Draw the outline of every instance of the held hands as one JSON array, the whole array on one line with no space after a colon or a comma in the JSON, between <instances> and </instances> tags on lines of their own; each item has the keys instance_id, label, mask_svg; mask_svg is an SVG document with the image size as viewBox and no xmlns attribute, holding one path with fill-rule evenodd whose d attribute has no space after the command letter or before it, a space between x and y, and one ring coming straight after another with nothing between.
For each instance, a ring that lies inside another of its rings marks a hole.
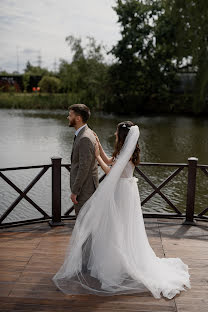
<instances>
[{"instance_id":1,"label":"held hands","mask_svg":"<svg viewBox=\"0 0 208 312\"><path fill-rule=\"evenodd\" d=\"M100 151L98 142L96 142L95 145L95 156L97 159L100 155Z\"/></svg>"},{"instance_id":2,"label":"held hands","mask_svg":"<svg viewBox=\"0 0 208 312\"><path fill-rule=\"evenodd\" d=\"M93 133L99 146L100 146L100 142L98 137L96 133L93 131Z\"/></svg>"},{"instance_id":3,"label":"held hands","mask_svg":"<svg viewBox=\"0 0 208 312\"><path fill-rule=\"evenodd\" d=\"M74 204L78 204L78 202L76 198L77 198L77 195L72 193L70 197L72 201Z\"/></svg>"},{"instance_id":4,"label":"held hands","mask_svg":"<svg viewBox=\"0 0 208 312\"><path fill-rule=\"evenodd\" d=\"M96 158L100 156L100 150L101 146L98 136L97 135L93 130L93 133L96 139L95 148L95 156Z\"/></svg>"}]
</instances>

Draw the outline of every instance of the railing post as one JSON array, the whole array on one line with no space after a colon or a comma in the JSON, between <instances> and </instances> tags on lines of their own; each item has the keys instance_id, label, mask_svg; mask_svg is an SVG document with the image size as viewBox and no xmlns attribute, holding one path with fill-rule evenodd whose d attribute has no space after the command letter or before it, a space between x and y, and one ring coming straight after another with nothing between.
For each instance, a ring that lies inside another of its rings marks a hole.
<instances>
[{"instance_id":1,"label":"railing post","mask_svg":"<svg viewBox=\"0 0 208 312\"><path fill-rule=\"evenodd\" d=\"M61 162L62 158L58 157L53 157L51 158L52 164L52 220L49 221L49 225L51 226L55 226L64 225L64 224L61 220Z\"/></svg>"},{"instance_id":2,"label":"railing post","mask_svg":"<svg viewBox=\"0 0 208 312\"><path fill-rule=\"evenodd\" d=\"M194 220L194 214L195 198L196 180L197 164L198 158L193 157L189 157L191 158L188 158L188 179L187 192L186 211L186 219L184 223L182 224L192 225L196 225L196 224Z\"/></svg>"}]
</instances>

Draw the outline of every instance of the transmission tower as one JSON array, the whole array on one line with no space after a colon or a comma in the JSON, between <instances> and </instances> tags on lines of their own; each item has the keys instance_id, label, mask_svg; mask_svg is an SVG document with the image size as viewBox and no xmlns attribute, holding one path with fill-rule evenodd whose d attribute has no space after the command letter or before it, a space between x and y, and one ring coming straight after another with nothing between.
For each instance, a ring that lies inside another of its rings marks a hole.
<instances>
[{"instance_id":1,"label":"transmission tower","mask_svg":"<svg viewBox=\"0 0 208 312\"><path fill-rule=\"evenodd\" d=\"M57 62L55 57L53 65L53 69L56 74L57 71Z\"/></svg>"},{"instance_id":2,"label":"transmission tower","mask_svg":"<svg viewBox=\"0 0 208 312\"><path fill-rule=\"evenodd\" d=\"M42 59L41 52L42 51L38 50L37 63L37 67L38 65L41 69L42 63Z\"/></svg>"},{"instance_id":3,"label":"transmission tower","mask_svg":"<svg viewBox=\"0 0 208 312\"><path fill-rule=\"evenodd\" d=\"M16 52L17 66L17 71L19 74L19 46L16 46Z\"/></svg>"}]
</instances>

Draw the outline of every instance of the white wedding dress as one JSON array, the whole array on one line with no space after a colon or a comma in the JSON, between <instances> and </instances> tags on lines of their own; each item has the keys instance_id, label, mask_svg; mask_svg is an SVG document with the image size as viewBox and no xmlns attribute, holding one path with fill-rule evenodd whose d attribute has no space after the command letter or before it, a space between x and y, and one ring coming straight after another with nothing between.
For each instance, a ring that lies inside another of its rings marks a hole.
<instances>
[{"instance_id":1,"label":"white wedding dress","mask_svg":"<svg viewBox=\"0 0 208 312\"><path fill-rule=\"evenodd\" d=\"M169 299L187 288L191 288L190 283L190 276L188 272L188 266L179 258L158 258L150 245L146 234L140 202L140 198L137 184L137 180L133 175L134 167L133 163L129 160L135 148L139 135L139 131L138 126L132 126L127 136L121 151L115 163L106 177L100 184L98 188L89 200L87 201L79 212L67 250L64 262L58 272L52 278L57 287L63 292L67 294L86 294L107 295L124 294L146 292L150 291L155 298L160 298L162 295Z\"/></svg>"}]
</instances>

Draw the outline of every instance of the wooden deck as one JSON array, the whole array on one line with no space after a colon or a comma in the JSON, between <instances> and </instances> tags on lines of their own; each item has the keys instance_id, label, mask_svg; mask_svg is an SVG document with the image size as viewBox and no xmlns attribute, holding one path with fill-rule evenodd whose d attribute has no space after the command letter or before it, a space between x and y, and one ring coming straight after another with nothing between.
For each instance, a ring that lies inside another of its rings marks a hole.
<instances>
[{"instance_id":1,"label":"wooden deck","mask_svg":"<svg viewBox=\"0 0 208 312\"><path fill-rule=\"evenodd\" d=\"M190 266L191 282L192 289L182 292L171 300L165 299L155 299L149 292L138 295L124 295L108 297L100 297L92 295L71 296L63 294L56 288L51 279L63 262L65 252L74 223L73 221L65 221L65 226L52 228L46 223L27 225L4 229L0 229L0 311L36 311L40 312L45 311L51 312L56 311L66 311L70 312L83 311L98 311L102 312L109 311L140 311L144 312L149 311L155 311L164 312L168 311L189 312L208 312L208 223L200 221L197 222L197 226L187 226L181 225L183 220L169 219L145 219L145 225L151 246L159 257L179 257Z\"/></svg>"}]
</instances>

